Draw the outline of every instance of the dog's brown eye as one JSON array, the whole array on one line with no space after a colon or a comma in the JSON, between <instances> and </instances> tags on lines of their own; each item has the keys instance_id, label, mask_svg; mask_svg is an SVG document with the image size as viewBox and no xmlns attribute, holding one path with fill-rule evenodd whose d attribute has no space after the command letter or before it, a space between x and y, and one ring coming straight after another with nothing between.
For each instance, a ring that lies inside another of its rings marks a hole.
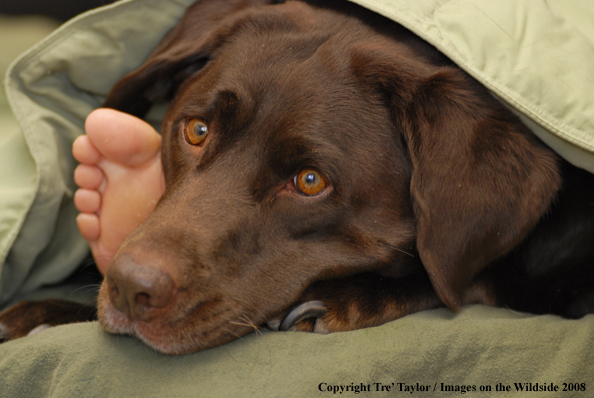
<instances>
[{"instance_id":1,"label":"dog's brown eye","mask_svg":"<svg viewBox=\"0 0 594 398\"><path fill-rule=\"evenodd\" d=\"M193 145L198 145L204 141L208 134L208 127L202 120L198 119L191 119L187 124L185 133L187 142Z\"/></svg>"},{"instance_id":2,"label":"dog's brown eye","mask_svg":"<svg viewBox=\"0 0 594 398\"><path fill-rule=\"evenodd\" d=\"M324 190L327 185L326 181L322 175L316 171L311 169L305 169L295 176L294 183L297 192L303 195L312 196L319 194Z\"/></svg>"}]
</instances>

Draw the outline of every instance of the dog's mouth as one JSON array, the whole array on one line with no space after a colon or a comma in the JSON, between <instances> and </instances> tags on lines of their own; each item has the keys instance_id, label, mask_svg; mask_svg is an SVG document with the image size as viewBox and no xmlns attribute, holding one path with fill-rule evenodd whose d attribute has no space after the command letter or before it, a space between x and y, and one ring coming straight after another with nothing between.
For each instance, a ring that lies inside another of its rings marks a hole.
<instances>
[{"instance_id":1,"label":"dog's mouth","mask_svg":"<svg viewBox=\"0 0 594 398\"><path fill-rule=\"evenodd\" d=\"M137 319L114 306L107 296L105 283L100 290L98 306L99 321L105 331L115 334L121 334L134 336L157 351L167 354L184 354L194 352L221 345L250 333L259 328L250 319L248 315L242 314L233 306L216 299L203 301L184 311L178 310L161 312L158 316L142 319Z\"/></svg>"},{"instance_id":2,"label":"dog's mouth","mask_svg":"<svg viewBox=\"0 0 594 398\"><path fill-rule=\"evenodd\" d=\"M169 311L161 312L161 316L156 316L143 319L137 319L114 306L109 300L105 283L100 290L98 308L99 320L104 330L110 333L134 336L155 350L165 354L184 354L198 351L224 344L259 329L260 323L264 324L270 329L278 331L285 331L290 330L305 319L314 319L323 315L327 311L322 301L309 301L296 306L286 315L282 318L276 318L270 321L262 320L257 323L251 320L250 316L237 310L238 305L226 305L224 301L216 298L205 300L185 311L175 317L171 316L172 313L180 313L180 311Z\"/></svg>"}]
</instances>

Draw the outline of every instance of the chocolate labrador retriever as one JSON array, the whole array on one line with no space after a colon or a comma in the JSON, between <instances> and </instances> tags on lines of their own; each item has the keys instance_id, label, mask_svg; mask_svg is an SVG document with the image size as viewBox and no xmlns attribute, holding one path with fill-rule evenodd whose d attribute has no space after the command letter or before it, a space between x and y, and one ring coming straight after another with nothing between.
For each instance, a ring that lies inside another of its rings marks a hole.
<instances>
[{"instance_id":1,"label":"chocolate labrador retriever","mask_svg":"<svg viewBox=\"0 0 594 398\"><path fill-rule=\"evenodd\" d=\"M134 335L163 353L189 353L229 342L267 323L274 328L328 333L378 325L417 311L444 306L454 309L476 303L578 318L594 309L594 177L560 159L484 88L436 50L395 23L345 1L202 0L191 6L179 24L166 36L144 64L117 83L104 105L143 117L154 103L172 101L163 123L163 160L167 189L152 215L126 240L109 267L98 298L98 319L107 332ZM41 323L52 323L54 303L26 303L0 316L6 340L19 336ZM45 306L50 314L18 318L16 310Z\"/></svg>"}]
</instances>

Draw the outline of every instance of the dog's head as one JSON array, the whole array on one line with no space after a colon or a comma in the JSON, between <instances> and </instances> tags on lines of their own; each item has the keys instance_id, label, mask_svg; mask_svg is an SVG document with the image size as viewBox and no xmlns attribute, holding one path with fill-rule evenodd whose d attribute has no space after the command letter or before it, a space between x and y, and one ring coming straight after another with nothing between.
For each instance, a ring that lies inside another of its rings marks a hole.
<instances>
[{"instance_id":1,"label":"dog's head","mask_svg":"<svg viewBox=\"0 0 594 398\"><path fill-rule=\"evenodd\" d=\"M163 164L168 188L154 212L124 243L109 268L99 297L100 321L109 332L134 334L160 351L170 353L195 351L230 341L286 311L312 282L372 271L395 277L426 271L441 301L457 309L471 280L490 262L512 249L528 233L549 205L560 183L554 158L480 86L425 44L396 25L357 8L353 14L334 12L325 1L318 7L295 1L274 5L264 1L197 1L141 67L127 75L113 89L105 105L141 116L156 102L172 100L163 123ZM116 290L113 280L124 281L124 292Z\"/></svg>"}]
</instances>

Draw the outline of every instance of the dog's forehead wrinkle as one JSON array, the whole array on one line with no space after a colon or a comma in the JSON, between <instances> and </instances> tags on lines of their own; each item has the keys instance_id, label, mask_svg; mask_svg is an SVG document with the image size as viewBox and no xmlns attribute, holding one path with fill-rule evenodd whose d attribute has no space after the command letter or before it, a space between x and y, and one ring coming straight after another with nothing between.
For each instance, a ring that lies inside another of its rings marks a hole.
<instances>
[{"instance_id":1,"label":"dog's forehead wrinkle","mask_svg":"<svg viewBox=\"0 0 594 398\"><path fill-rule=\"evenodd\" d=\"M223 26L219 34L226 37L228 41L238 40L244 43L252 43L251 50L259 50L257 54L265 55L271 52L264 49L267 41L282 39L283 48L296 43L302 45L296 46L293 50L304 48L303 41L319 40L320 35L326 36L331 29L320 24L320 13L312 13L310 9L297 2L289 2L281 7L265 7L250 9L238 14L228 25ZM307 31L307 35L302 34Z\"/></svg>"},{"instance_id":2,"label":"dog's forehead wrinkle","mask_svg":"<svg viewBox=\"0 0 594 398\"><path fill-rule=\"evenodd\" d=\"M360 24L349 25L349 34L342 34L340 25L345 24L347 19L338 21L334 17L327 21L318 11L307 18L308 10L295 3L299 11L283 15L275 14L272 20L265 12L259 15L250 13L250 21L240 17L236 22L235 34L228 38L228 42L217 56L233 69L243 70L245 82L250 82L257 87L269 87L275 81L282 83L281 77L287 78L302 65L316 63L316 68L308 68L309 74L320 68L324 68L334 73L338 70L346 69L348 65L347 47L352 46L354 31L367 30ZM275 25L275 29L269 29L270 24Z\"/></svg>"}]
</instances>

